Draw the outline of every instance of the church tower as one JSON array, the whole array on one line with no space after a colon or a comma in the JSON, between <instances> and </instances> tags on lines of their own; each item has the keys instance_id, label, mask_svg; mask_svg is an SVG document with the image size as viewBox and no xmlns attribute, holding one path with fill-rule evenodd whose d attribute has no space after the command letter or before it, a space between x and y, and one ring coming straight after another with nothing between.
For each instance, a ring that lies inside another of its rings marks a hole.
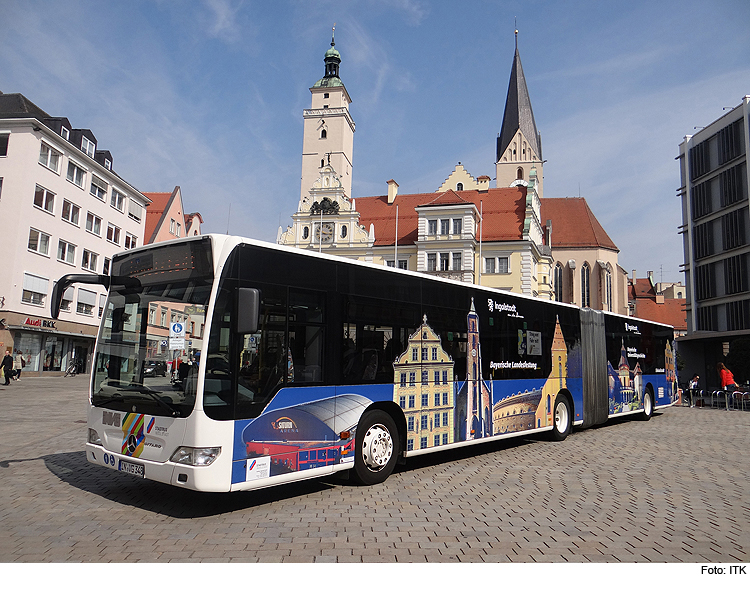
<instances>
[{"instance_id":1,"label":"church tower","mask_svg":"<svg viewBox=\"0 0 750 591\"><path fill-rule=\"evenodd\" d=\"M543 170L541 138L536 126L518 49L518 30L515 34L516 44L501 130L497 139L496 166L497 187L507 187L517 184L528 184L531 174L531 170L535 171L537 182L537 192L540 198L543 196Z\"/></svg>"},{"instance_id":2,"label":"church tower","mask_svg":"<svg viewBox=\"0 0 750 591\"><path fill-rule=\"evenodd\" d=\"M346 196L351 199L353 138L355 126L348 109L351 100L345 87L339 76L339 69L341 58L339 51L335 48L335 38L332 34L331 46L324 55L325 69L324 77L317 81L310 89L312 95L311 108L303 110L304 126L301 183L301 198L306 197L314 183L319 179L322 167L331 166L339 177Z\"/></svg>"}]
</instances>

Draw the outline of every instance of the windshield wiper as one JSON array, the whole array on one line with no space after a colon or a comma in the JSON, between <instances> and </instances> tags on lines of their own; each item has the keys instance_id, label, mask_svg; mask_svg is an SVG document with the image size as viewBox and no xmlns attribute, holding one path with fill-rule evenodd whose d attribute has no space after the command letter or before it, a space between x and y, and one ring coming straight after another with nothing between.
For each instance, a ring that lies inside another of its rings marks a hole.
<instances>
[{"instance_id":1,"label":"windshield wiper","mask_svg":"<svg viewBox=\"0 0 750 591\"><path fill-rule=\"evenodd\" d=\"M172 416L181 416L180 410L176 407L162 399L157 393L144 386L139 386L141 385L130 383L132 384L127 384L127 388L122 388L119 392L124 392L133 391L146 394L164 408L168 410L172 413Z\"/></svg>"}]
</instances>

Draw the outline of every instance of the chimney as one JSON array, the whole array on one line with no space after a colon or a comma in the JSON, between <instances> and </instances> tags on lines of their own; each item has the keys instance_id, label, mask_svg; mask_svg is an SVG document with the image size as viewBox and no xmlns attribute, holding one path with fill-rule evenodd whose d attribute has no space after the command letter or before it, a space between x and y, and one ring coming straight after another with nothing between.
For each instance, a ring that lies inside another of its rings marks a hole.
<instances>
[{"instance_id":1,"label":"chimney","mask_svg":"<svg viewBox=\"0 0 750 591\"><path fill-rule=\"evenodd\" d=\"M657 304L664 304L665 297L663 293L658 293L660 294L656 294L656 298L655 300Z\"/></svg>"},{"instance_id":2,"label":"chimney","mask_svg":"<svg viewBox=\"0 0 750 591\"><path fill-rule=\"evenodd\" d=\"M391 179L387 181L388 187L388 204L394 203L396 197L398 192L398 186L399 188L398 182L397 184L395 180Z\"/></svg>"},{"instance_id":3,"label":"chimney","mask_svg":"<svg viewBox=\"0 0 750 591\"><path fill-rule=\"evenodd\" d=\"M490 177L486 175L481 176L477 177L478 189L481 192L487 192L489 189Z\"/></svg>"},{"instance_id":4,"label":"chimney","mask_svg":"<svg viewBox=\"0 0 750 591\"><path fill-rule=\"evenodd\" d=\"M632 271L632 281L634 285L636 281L636 271L634 268Z\"/></svg>"},{"instance_id":5,"label":"chimney","mask_svg":"<svg viewBox=\"0 0 750 591\"><path fill-rule=\"evenodd\" d=\"M654 286L653 271L647 271L647 275L650 283L651 283L652 286Z\"/></svg>"}]
</instances>

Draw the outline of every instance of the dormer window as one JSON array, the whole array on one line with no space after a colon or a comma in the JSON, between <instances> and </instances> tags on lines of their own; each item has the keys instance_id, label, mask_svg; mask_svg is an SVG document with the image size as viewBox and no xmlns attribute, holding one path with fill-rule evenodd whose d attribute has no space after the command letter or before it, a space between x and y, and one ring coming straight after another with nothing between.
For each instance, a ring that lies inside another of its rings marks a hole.
<instances>
[{"instance_id":1,"label":"dormer window","mask_svg":"<svg viewBox=\"0 0 750 591\"><path fill-rule=\"evenodd\" d=\"M456 188L457 191L463 191L464 188L463 183L457 183Z\"/></svg>"},{"instance_id":2,"label":"dormer window","mask_svg":"<svg viewBox=\"0 0 750 591\"><path fill-rule=\"evenodd\" d=\"M95 153L95 143L90 140L84 136L82 139L81 150L85 153L90 157L93 158Z\"/></svg>"},{"instance_id":3,"label":"dormer window","mask_svg":"<svg viewBox=\"0 0 750 591\"><path fill-rule=\"evenodd\" d=\"M104 161L104 165L107 170L111 170L112 163L111 162L109 159L105 159Z\"/></svg>"},{"instance_id":4,"label":"dormer window","mask_svg":"<svg viewBox=\"0 0 750 591\"><path fill-rule=\"evenodd\" d=\"M68 140L69 140L69 136L70 132L67 128L63 126L61 129L60 134L63 139Z\"/></svg>"}]
</instances>

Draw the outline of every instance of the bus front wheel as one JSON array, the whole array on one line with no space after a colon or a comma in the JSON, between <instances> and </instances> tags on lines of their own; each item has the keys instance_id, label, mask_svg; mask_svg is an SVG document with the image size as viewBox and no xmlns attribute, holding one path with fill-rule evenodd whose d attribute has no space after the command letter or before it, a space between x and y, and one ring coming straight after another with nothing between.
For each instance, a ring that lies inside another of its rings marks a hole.
<instances>
[{"instance_id":1,"label":"bus front wheel","mask_svg":"<svg viewBox=\"0 0 750 591\"><path fill-rule=\"evenodd\" d=\"M380 483L386 480L393 470L399 453L399 438L397 428L393 419L389 414L381 410L374 410L368 412L361 418L356 430L355 444L356 448L355 455L354 476L356 481L364 485L371 485Z\"/></svg>"},{"instance_id":2,"label":"bus front wheel","mask_svg":"<svg viewBox=\"0 0 750 591\"><path fill-rule=\"evenodd\" d=\"M562 394L557 394L554 405L552 438L556 441L562 441L567 437L571 429L571 411L570 404L566 396Z\"/></svg>"}]
</instances>

